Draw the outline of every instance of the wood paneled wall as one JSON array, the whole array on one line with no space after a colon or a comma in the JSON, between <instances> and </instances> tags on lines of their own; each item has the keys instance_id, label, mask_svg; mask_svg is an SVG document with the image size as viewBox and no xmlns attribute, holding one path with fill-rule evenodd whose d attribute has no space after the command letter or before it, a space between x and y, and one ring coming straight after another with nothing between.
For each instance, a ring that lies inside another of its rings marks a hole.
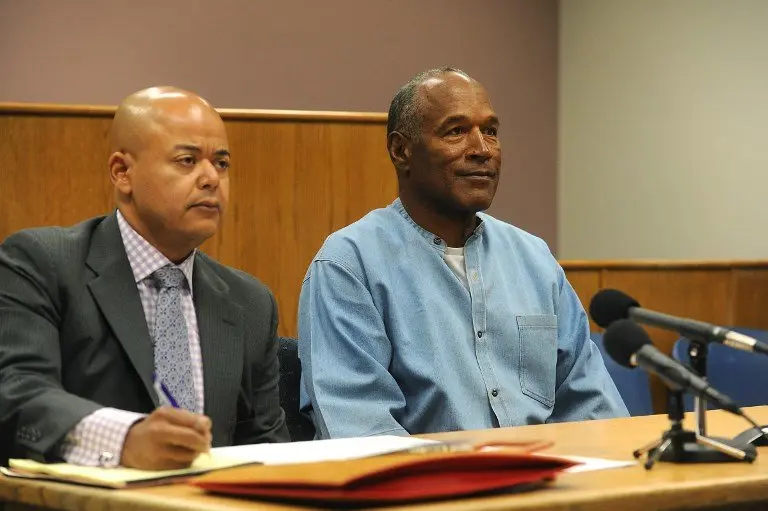
<instances>
[{"instance_id":1,"label":"wood paneled wall","mask_svg":"<svg viewBox=\"0 0 768 511\"><path fill-rule=\"evenodd\" d=\"M704 262L700 261L680 262L665 262L642 261L635 262L563 261L562 264L570 281L586 308L595 292L602 288L616 288L630 294L644 307L673 315L696 319L724 326L735 326L768 329L768 262L762 261ZM647 328L655 344L663 352L671 354L674 342L680 337L674 333L655 328ZM651 383L655 410L660 413L666 409L666 389L661 382L654 378ZM593 331L601 330L596 325L592 324Z\"/></svg>"},{"instance_id":2,"label":"wood paneled wall","mask_svg":"<svg viewBox=\"0 0 768 511\"><path fill-rule=\"evenodd\" d=\"M387 205L397 196L396 178L385 148L386 114L222 110L230 140L232 158L230 206L219 233L201 248L225 264L239 268L263 280L276 294L280 312L280 335L295 335L298 298L302 281L309 262L328 234L358 219L372 209ZM115 207L106 164L109 153L108 134L114 107L92 107L0 104L0 241L19 229L45 225L71 225L90 217L109 213Z\"/></svg>"},{"instance_id":3,"label":"wood paneled wall","mask_svg":"<svg viewBox=\"0 0 768 511\"><path fill-rule=\"evenodd\" d=\"M306 267L328 234L354 221L372 209L387 205L396 195L396 179L385 149L385 114L221 110L229 133L233 159L230 208L219 233L202 247L216 259L257 276L275 292L280 310L280 335L295 335L298 297ZM69 225L113 210L112 188L107 175L108 132L114 111L112 107L57 106L0 104L0 240L22 228L45 225ZM564 261L564 269L586 308L598 289L611 286L626 291L648 308L723 325L768 328L768 316L762 309L768 302L768 262L594 262ZM664 351L670 352L677 335L652 328L653 341ZM653 388L657 411L663 411L665 391L657 381Z\"/></svg>"}]
</instances>

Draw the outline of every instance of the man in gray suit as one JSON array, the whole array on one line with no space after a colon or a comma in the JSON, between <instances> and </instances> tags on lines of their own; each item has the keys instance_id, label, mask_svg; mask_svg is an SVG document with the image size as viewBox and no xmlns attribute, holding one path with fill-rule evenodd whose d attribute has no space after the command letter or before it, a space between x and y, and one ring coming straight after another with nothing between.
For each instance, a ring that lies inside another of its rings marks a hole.
<instances>
[{"instance_id":1,"label":"man in gray suit","mask_svg":"<svg viewBox=\"0 0 768 511\"><path fill-rule=\"evenodd\" d=\"M201 453L214 446L289 440L283 412L279 405L276 327L278 318L274 299L268 288L251 276L220 264L196 249L217 230L228 201L230 156L224 123L214 109L197 95L168 86L139 91L125 99L116 112L111 133L112 152L108 165L118 210L109 216L90 219L74 227L29 229L12 235L0 245L0 429L12 456L50 460L63 459L78 464L159 469L187 466Z\"/></svg>"}]
</instances>

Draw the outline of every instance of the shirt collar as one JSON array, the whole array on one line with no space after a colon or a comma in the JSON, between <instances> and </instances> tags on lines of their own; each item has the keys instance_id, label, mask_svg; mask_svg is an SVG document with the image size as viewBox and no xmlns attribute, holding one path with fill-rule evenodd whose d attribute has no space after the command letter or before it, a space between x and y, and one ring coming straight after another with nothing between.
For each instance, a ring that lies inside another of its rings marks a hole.
<instances>
[{"instance_id":1,"label":"shirt collar","mask_svg":"<svg viewBox=\"0 0 768 511\"><path fill-rule=\"evenodd\" d=\"M192 292L192 280L194 260L197 248L183 261L177 266L132 228L118 209L116 215L121 236L132 272L136 283L143 281L157 270L166 266L175 266L181 269L186 278L190 293Z\"/></svg>"},{"instance_id":2,"label":"shirt collar","mask_svg":"<svg viewBox=\"0 0 768 511\"><path fill-rule=\"evenodd\" d=\"M440 250L444 250L447 246L444 240L423 228L412 219L403 205L399 197L397 197L390 206L395 209L398 213L418 231L431 245ZM479 220L478 224L472 234L467 240L468 244L475 238L481 236L484 231L484 224L483 213L478 213L477 216Z\"/></svg>"}]
</instances>

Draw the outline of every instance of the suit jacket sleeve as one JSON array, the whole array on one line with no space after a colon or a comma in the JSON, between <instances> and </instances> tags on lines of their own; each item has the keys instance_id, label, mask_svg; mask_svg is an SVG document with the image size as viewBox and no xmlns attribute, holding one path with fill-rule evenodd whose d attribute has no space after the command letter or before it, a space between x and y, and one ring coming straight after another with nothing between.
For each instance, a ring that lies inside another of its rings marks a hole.
<instances>
[{"instance_id":1,"label":"suit jacket sleeve","mask_svg":"<svg viewBox=\"0 0 768 511\"><path fill-rule=\"evenodd\" d=\"M55 240L46 238L47 244L34 232L26 231L9 237L0 247L0 428L3 444L15 446L13 455L40 459L58 452L58 446L68 432L84 417L102 407L98 404L68 393L62 387L61 350L59 339L63 311L67 305L60 302L57 268L63 263L54 259L51 248Z\"/></svg>"},{"instance_id":2,"label":"suit jacket sleeve","mask_svg":"<svg viewBox=\"0 0 768 511\"><path fill-rule=\"evenodd\" d=\"M261 284L257 284L258 288L258 299L250 303L254 310L246 310L245 314L253 317L247 320L245 344L246 354L242 389L238 404L238 421L235 431L233 443L237 445L270 442L281 442L290 441L284 414L279 402L279 370L278 353L279 345L277 337L278 314L276 302L271 292Z\"/></svg>"}]
</instances>

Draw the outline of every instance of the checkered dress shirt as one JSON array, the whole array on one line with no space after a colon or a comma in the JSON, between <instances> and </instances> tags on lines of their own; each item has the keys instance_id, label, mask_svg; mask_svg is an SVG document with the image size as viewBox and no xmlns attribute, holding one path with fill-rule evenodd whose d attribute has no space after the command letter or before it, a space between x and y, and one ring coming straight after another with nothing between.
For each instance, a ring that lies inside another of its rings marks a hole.
<instances>
[{"instance_id":1,"label":"checkered dress shirt","mask_svg":"<svg viewBox=\"0 0 768 511\"><path fill-rule=\"evenodd\" d=\"M127 433L132 424L146 415L138 413L105 407L83 418L68 434L62 446L61 454L68 463L95 466L115 466L120 464L120 456ZM158 291L152 282L151 275L160 268L174 264L158 250L138 234L118 211L117 218L120 232L127 256L136 282L150 335L153 331L155 316L155 307ZM178 266L186 277L187 285L182 288L182 310L187 326L196 402L196 412L202 413L204 408L203 369L197 322L193 299L192 280L194 257L194 252Z\"/></svg>"}]
</instances>

